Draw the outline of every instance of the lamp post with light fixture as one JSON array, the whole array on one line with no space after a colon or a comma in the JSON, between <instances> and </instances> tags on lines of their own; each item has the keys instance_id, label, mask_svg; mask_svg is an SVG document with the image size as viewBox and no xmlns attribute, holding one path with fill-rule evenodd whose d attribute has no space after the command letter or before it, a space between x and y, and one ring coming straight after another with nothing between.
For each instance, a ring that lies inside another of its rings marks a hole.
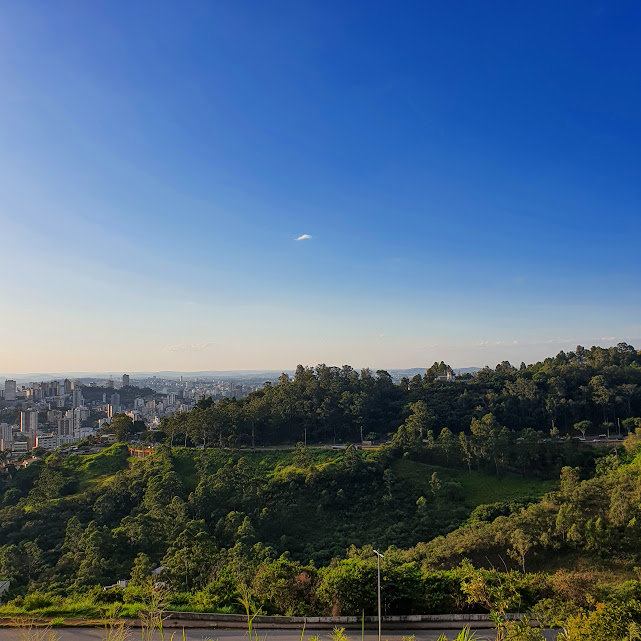
<instances>
[{"instance_id":1,"label":"lamp post with light fixture","mask_svg":"<svg viewBox=\"0 0 641 641\"><path fill-rule=\"evenodd\" d=\"M381 585L380 562L381 558L384 558L384 555L380 553L376 550L373 550L377 556L378 583L378 641L381 641Z\"/></svg>"}]
</instances>

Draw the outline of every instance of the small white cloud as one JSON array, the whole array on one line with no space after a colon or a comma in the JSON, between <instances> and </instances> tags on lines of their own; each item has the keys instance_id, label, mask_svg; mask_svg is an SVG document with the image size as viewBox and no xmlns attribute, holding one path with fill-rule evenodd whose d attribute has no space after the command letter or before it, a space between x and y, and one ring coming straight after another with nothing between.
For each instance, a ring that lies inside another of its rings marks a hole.
<instances>
[{"instance_id":1,"label":"small white cloud","mask_svg":"<svg viewBox=\"0 0 641 641\"><path fill-rule=\"evenodd\" d=\"M312 236L308 234L304 234L294 239L297 241L307 240L312 238Z\"/></svg>"},{"instance_id":2,"label":"small white cloud","mask_svg":"<svg viewBox=\"0 0 641 641\"><path fill-rule=\"evenodd\" d=\"M190 344L182 343L183 344L166 345L162 347L162 351L173 352L193 352L202 351L207 349L215 345L215 343L194 343Z\"/></svg>"},{"instance_id":3,"label":"small white cloud","mask_svg":"<svg viewBox=\"0 0 641 641\"><path fill-rule=\"evenodd\" d=\"M377 338L380 340L383 340L381 339L385 338L385 334L379 334Z\"/></svg>"}]
</instances>

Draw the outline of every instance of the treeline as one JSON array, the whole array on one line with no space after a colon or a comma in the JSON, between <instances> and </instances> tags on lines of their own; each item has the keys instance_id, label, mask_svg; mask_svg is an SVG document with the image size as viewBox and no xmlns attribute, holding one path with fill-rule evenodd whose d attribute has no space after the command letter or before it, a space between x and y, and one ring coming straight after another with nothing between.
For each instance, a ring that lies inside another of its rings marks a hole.
<instances>
[{"instance_id":1,"label":"treeline","mask_svg":"<svg viewBox=\"0 0 641 641\"><path fill-rule=\"evenodd\" d=\"M292 379L284 373L276 385L266 384L264 388L243 399L201 400L193 411L162 420L161 431L168 444L229 447L291 443L305 440L309 443L348 443L373 439L386 440L412 413L412 405L420 401L425 409L418 426L423 436L438 436L444 428L456 435L469 429L473 420L491 413L499 424L514 432L529 430L575 435L574 426L581 423L583 432L625 432L635 427L628 419L641 416L641 354L629 345L620 342L615 348L583 347L528 366L523 363L517 368L507 362L460 377L453 382L437 380L451 369L444 363L436 363L422 375L394 383L387 372L320 365L314 368L298 366Z\"/></svg>"},{"instance_id":2,"label":"treeline","mask_svg":"<svg viewBox=\"0 0 641 641\"><path fill-rule=\"evenodd\" d=\"M457 436L449 428L443 428L436 438L431 430L426 430L426 405L422 400L410 405L411 414L391 438L390 445L394 452L422 462L449 467L469 470L473 469L500 476L510 472L527 477L557 478L562 467L571 465L590 470L595 458L601 456L598 450L581 446L580 442L567 436L561 438L557 429L546 435L531 428L518 431L511 430L499 423L493 414L488 413L478 418L472 418L468 432L460 432ZM641 425L641 419L631 419L633 425Z\"/></svg>"}]
</instances>

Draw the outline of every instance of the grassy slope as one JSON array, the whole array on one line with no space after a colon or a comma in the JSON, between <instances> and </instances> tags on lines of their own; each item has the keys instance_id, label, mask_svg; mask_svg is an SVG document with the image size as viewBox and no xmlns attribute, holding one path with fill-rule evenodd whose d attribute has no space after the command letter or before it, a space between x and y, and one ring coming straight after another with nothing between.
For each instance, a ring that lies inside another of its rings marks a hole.
<instances>
[{"instance_id":1,"label":"grassy slope","mask_svg":"<svg viewBox=\"0 0 641 641\"><path fill-rule=\"evenodd\" d=\"M545 480L527 479L513 475L505 475L501 477L490 476L474 470L470 472L466 471L424 464L406 459L394 461L393 469L398 478L425 494L430 492L430 478L435 471L442 481L454 481L460 483L463 489L465 507L471 509L479 505L497 502L537 500L547 492L555 490L558 486L558 482L553 480Z\"/></svg>"},{"instance_id":2,"label":"grassy slope","mask_svg":"<svg viewBox=\"0 0 641 641\"><path fill-rule=\"evenodd\" d=\"M68 455L62 462L63 469L71 475L77 482L76 492L81 493L101 484L106 481L119 471L127 467L128 454L127 447L121 444L116 444L97 454L89 455Z\"/></svg>"}]
</instances>

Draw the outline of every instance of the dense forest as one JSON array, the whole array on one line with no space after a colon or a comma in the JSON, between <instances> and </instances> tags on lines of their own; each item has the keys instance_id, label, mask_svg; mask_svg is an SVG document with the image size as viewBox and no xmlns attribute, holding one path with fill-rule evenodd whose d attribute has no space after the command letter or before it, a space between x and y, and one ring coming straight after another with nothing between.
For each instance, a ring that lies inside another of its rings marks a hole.
<instances>
[{"instance_id":1,"label":"dense forest","mask_svg":"<svg viewBox=\"0 0 641 641\"><path fill-rule=\"evenodd\" d=\"M167 587L170 609L240 611L239 598L249 595L256 611L286 614L375 613L375 548L387 550L382 564L384 613L529 611L546 623L574 622L577 638L589 639L584 622L609 613L628 624L641 623L641 583L637 574L641 559L640 355L626 344L609 349L577 350L519 370L506 363L453 382L435 380L448 366L437 363L422 376L396 384L383 372L359 374L348 368L299 368L293 380L287 378L240 401L203 399L193 411L165 421L154 454L142 460L130 459L126 444L117 444L95 455L56 453L19 470L7 464L0 476L0 578L11 580L10 602L0 609L0 615L26 611L94 614L116 606L134 612L155 580ZM367 451L352 446L340 451L304 446L305 429L309 442L334 441L382 440L388 443ZM626 440L592 445L564 434L566 429L577 436L593 428L618 432L619 421ZM280 449L246 449L255 444L300 442ZM121 579L131 580L126 588L101 589Z\"/></svg>"},{"instance_id":2,"label":"dense forest","mask_svg":"<svg viewBox=\"0 0 641 641\"><path fill-rule=\"evenodd\" d=\"M641 415L641 355L630 345L621 343L611 348L592 347L588 350L580 346L573 351L527 366L523 363L517 368L507 362L456 378L453 382L438 380L452 368L443 363L436 363L423 374L394 384L388 372L363 370L359 373L350 367L330 367L323 364L310 369L299 365L293 377L283 374L276 385L266 384L264 388L243 399L201 400L192 412L166 419L161 427L168 444L182 443L204 446L256 446L303 441L310 443L349 443L375 439L385 439L409 418L416 403L421 403L421 415L412 424L426 438L429 432L436 438L445 427L455 435L469 430L472 420L491 413L498 423L512 431L533 430L556 434L574 433L574 426L581 423L586 433L631 432L635 426L630 420Z\"/></svg>"}]
</instances>

